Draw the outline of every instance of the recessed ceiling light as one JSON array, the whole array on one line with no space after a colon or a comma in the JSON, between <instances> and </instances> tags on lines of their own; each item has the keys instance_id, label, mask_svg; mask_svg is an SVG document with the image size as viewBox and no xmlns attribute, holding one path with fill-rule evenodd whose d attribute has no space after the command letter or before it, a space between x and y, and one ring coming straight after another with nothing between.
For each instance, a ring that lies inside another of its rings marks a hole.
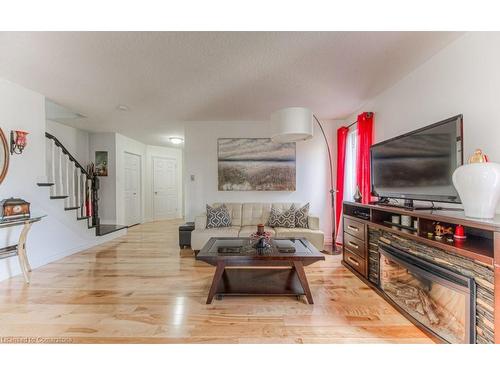
<instances>
[{"instance_id":1,"label":"recessed ceiling light","mask_svg":"<svg viewBox=\"0 0 500 375\"><path fill-rule=\"evenodd\" d=\"M116 108L117 110L122 111L128 111L129 109L130 108L126 105L118 105Z\"/></svg>"},{"instance_id":2,"label":"recessed ceiling light","mask_svg":"<svg viewBox=\"0 0 500 375\"><path fill-rule=\"evenodd\" d=\"M184 139L180 137L169 137L169 141L173 144L182 144L184 141Z\"/></svg>"}]
</instances>

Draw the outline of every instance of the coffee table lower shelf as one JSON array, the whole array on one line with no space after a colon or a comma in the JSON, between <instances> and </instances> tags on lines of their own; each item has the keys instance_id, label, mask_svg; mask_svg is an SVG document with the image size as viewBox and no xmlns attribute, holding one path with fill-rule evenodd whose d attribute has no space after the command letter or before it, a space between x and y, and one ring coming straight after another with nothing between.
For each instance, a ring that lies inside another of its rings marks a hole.
<instances>
[{"instance_id":1,"label":"coffee table lower shelf","mask_svg":"<svg viewBox=\"0 0 500 375\"><path fill-rule=\"evenodd\" d=\"M216 295L220 296L225 295L293 295L298 296L305 295L309 304L314 304L313 299L304 270L302 262L298 261L291 262L290 267L284 264L281 268L273 267L249 267L227 266L224 261L218 261L206 304L211 304L213 299Z\"/></svg>"},{"instance_id":2,"label":"coffee table lower shelf","mask_svg":"<svg viewBox=\"0 0 500 375\"><path fill-rule=\"evenodd\" d=\"M298 276L294 268L282 269L250 268L226 268L219 282L215 293L217 296L226 295L265 295L286 296L290 295L299 296L306 295Z\"/></svg>"}]
</instances>

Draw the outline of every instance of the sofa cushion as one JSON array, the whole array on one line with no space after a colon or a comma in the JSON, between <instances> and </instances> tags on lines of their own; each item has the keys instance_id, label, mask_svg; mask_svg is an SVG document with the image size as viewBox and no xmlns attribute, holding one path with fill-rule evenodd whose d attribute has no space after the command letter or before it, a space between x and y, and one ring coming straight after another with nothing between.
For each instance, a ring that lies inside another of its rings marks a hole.
<instances>
[{"instance_id":1,"label":"sofa cushion","mask_svg":"<svg viewBox=\"0 0 500 375\"><path fill-rule=\"evenodd\" d=\"M321 252L324 248L324 233L320 230L314 230L302 228L275 228L277 238L306 238L315 247Z\"/></svg>"},{"instance_id":2,"label":"sofa cushion","mask_svg":"<svg viewBox=\"0 0 500 375\"><path fill-rule=\"evenodd\" d=\"M309 210L310 205L308 202L307 204L300 208L295 211L295 227L300 228L308 228L308 224Z\"/></svg>"},{"instance_id":3,"label":"sofa cushion","mask_svg":"<svg viewBox=\"0 0 500 375\"><path fill-rule=\"evenodd\" d=\"M225 205L222 205L218 207L213 207L206 205L207 214L206 229L214 228L218 228L227 227L231 226L232 222L231 221L231 217Z\"/></svg>"},{"instance_id":4,"label":"sofa cushion","mask_svg":"<svg viewBox=\"0 0 500 375\"><path fill-rule=\"evenodd\" d=\"M242 204L240 203L231 203L223 202L221 203L215 203L211 206L214 207L219 207L223 205L223 203L226 207L231 217L232 225L235 226L241 226Z\"/></svg>"},{"instance_id":5,"label":"sofa cushion","mask_svg":"<svg viewBox=\"0 0 500 375\"><path fill-rule=\"evenodd\" d=\"M243 203L242 212L242 219L241 226L248 226L250 225L255 226L259 224L267 224L271 209L271 203Z\"/></svg>"},{"instance_id":6,"label":"sofa cushion","mask_svg":"<svg viewBox=\"0 0 500 375\"><path fill-rule=\"evenodd\" d=\"M257 231L256 225L252 225L248 226L242 226L239 232L239 237L249 237L249 236ZM265 227L265 231L271 233L271 236L275 236L276 233L274 229L270 227L266 226Z\"/></svg>"},{"instance_id":7,"label":"sofa cushion","mask_svg":"<svg viewBox=\"0 0 500 375\"><path fill-rule=\"evenodd\" d=\"M240 229L240 226L232 226L230 227L217 228L205 229L195 229L191 234L191 246L193 250L201 250L206 243L213 237L238 237Z\"/></svg>"},{"instance_id":8,"label":"sofa cushion","mask_svg":"<svg viewBox=\"0 0 500 375\"><path fill-rule=\"evenodd\" d=\"M270 215L268 221L268 226L274 227L295 228L295 208L293 204L289 209L285 210L277 208L272 207Z\"/></svg>"},{"instance_id":9,"label":"sofa cushion","mask_svg":"<svg viewBox=\"0 0 500 375\"><path fill-rule=\"evenodd\" d=\"M273 203L271 204L271 208L274 208L283 210L287 210L293 206L296 208L301 206L302 204L298 202L276 202L278 203Z\"/></svg>"}]
</instances>

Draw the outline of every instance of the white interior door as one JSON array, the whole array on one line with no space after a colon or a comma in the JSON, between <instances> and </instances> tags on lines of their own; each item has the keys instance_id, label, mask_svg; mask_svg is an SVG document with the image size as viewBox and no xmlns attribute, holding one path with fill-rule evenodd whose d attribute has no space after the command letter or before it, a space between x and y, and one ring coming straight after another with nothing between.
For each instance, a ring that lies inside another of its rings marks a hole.
<instances>
[{"instance_id":1,"label":"white interior door","mask_svg":"<svg viewBox=\"0 0 500 375\"><path fill-rule=\"evenodd\" d=\"M178 190L177 167L177 160L169 158L153 157L153 214L155 220L174 218L178 216Z\"/></svg>"},{"instance_id":2,"label":"white interior door","mask_svg":"<svg viewBox=\"0 0 500 375\"><path fill-rule=\"evenodd\" d=\"M141 196L140 192L141 180L141 156L129 153L125 153L124 164L125 171L124 175L125 193L125 219L127 225L134 225L141 222Z\"/></svg>"}]
</instances>

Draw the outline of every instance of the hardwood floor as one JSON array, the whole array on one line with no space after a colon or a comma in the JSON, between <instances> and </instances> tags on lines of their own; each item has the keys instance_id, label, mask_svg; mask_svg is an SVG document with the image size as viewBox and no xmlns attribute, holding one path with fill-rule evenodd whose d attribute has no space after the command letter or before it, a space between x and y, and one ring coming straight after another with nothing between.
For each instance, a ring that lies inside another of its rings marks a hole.
<instances>
[{"instance_id":1,"label":"hardwood floor","mask_svg":"<svg viewBox=\"0 0 500 375\"><path fill-rule=\"evenodd\" d=\"M128 235L34 270L31 285L25 285L23 278L19 276L0 283L0 339L7 343L12 338L28 338L40 342L62 339L76 343L375 343L433 343L429 338L341 265L339 256L326 256L327 260L305 268L315 302L314 306L290 297L227 297L210 305L204 304L215 268L189 257L181 257L177 243L177 227L180 221L163 221L136 226L129 229Z\"/></svg>"}]
</instances>

